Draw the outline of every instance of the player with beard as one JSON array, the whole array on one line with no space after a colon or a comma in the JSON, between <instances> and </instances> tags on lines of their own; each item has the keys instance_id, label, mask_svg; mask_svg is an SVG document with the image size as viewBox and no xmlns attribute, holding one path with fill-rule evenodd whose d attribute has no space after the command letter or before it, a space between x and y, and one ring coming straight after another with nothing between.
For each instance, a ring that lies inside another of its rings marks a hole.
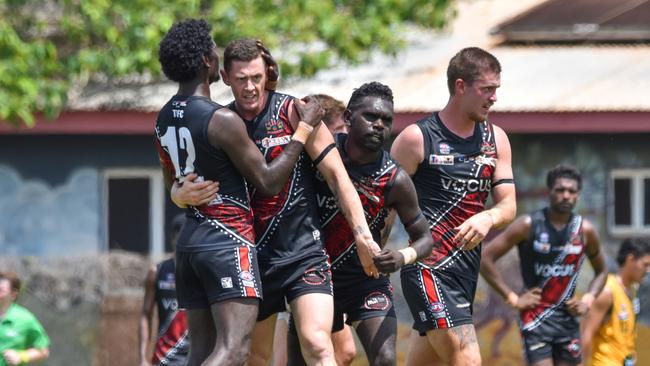
<instances>
[{"instance_id":1,"label":"player with beard","mask_svg":"<svg viewBox=\"0 0 650 366\"><path fill-rule=\"evenodd\" d=\"M362 202L373 238L378 242L390 210L395 210L409 235L412 245L398 251L386 249L373 260L381 273L388 274L429 255L433 246L433 239L428 230L428 225L417 204L417 197L412 181L383 148L384 141L390 136L393 119L393 94L389 87L375 81L363 85L354 91L343 115L349 130L348 134L335 135L336 146L342 157L348 173ZM397 322L393 301L392 287L388 275L375 279L366 277L356 252L354 236L337 206L336 198L324 183L319 184L317 196L325 244L332 266L334 289L335 314L333 332L343 329L344 314L348 315L346 323L353 325L365 350L370 365L395 365ZM290 344L290 366L302 364L291 349L297 349ZM319 158L313 162L318 165Z\"/></svg>"},{"instance_id":2,"label":"player with beard","mask_svg":"<svg viewBox=\"0 0 650 366\"><path fill-rule=\"evenodd\" d=\"M425 260L401 268L402 288L415 321L414 328L417 332L412 334L406 364L419 366L429 364L477 365L481 363L479 348L472 319L472 305L475 294L480 263L481 242L490 229L503 226L513 219L516 211L515 191L512 176L510 144L504 130L487 121L489 109L496 101L496 91L500 84L501 65L494 56L480 48L470 47L460 51L451 59L447 71L447 80L450 96L447 105L440 111L406 128L396 139L390 153L412 178L416 189L420 208L427 219L435 242L440 242ZM490 192L495 206L486 210L485 203Z\"/></svg>"},{"instance_id":3,"label":"player with beard","mask_svg":"<svg viewBox=\"0 0 650 366\"><path fill-rule=\"evenodd\" d=\"M312 168L312 160L321 157L318 169L337 198L343 214L353 230L359 256L365 272L368 276L380 276L372 259L380 250L368 228L361 204L338 153L335 149L321 154L334 140L324 126L317 126L305 147L306 154L302 154L279 195L268 195L258 190L251 191L251 200L254 212L256 244L262 279L264 297L253 336L252 352L248 365L265 365L271 357L275 314L284 310L287 301L295 318L302 352L308 364L335 365L330 335L333 316L333 306L331 276L326 254L322 244L314 183L315 172ZM230 86L235 100L228 107L243 118L248 128L249 135L269 162L286 148L289 136L297 127L298 118L292 96L265 89L268 61L264 56L267 51L253 39L239 39L229 43L224 52L224 69L221 73L225 83ZM181 188L175 201L185 202L181 197L185 194Z\"/></svg>"},{"instance_id":4,"label":"player with beard","mask_svg":"<svg viewBox=\"0 0 650 366\"><path fill-rule=\"evenodd\" d=\"M486 244L481 263L481 273L488 283L505 298L510 305L520 311L520 328L528 364L538 366L578 365L581 361L580 326L577 318L587 312L605 284L606 276L605 260L601 252L597 232L591 223L573 211L582 187L581 174L571 166L559 165L547 173L547 183L549 194L549 203L548 207L520 217L505 229L502 233ZM496 267L494 262L517 245L525 291L518 295L508 286ZM574 295L577 278L586 255L595 273L588 290L579 300Z\"/></svg>"},{"instance_id":5,"label":"player with beard","mask_svg":"<svg viewBox=\"0 0 650 366\"><path fill-rule=\"evenodd\" d=\"M215 42L210 34L211 27L203 20L187 20L173 25L160 43L159 58L163 71L168 78L178 83L178 91L159 112L155 130L156 143L166 184L170 188L173 181L182 183L188 174L195 173L199 180L220 181L219 194L211 202L187 209L187 220L181 230L176 248L176 287L179 306L186 310L189 333L192 340L188 365L238 365L244 362L249 351L250 333L257 317L261 288L254 241L253 220L244 178L261 192L271 195L280 191L301 153L314 125L320 122L322 111L316 102L295 101L297 112L306 122L300 121L289 137L284 151L268 164L255 145L249 140L245 124L238 115L210 100L210 84L218 80L219 65Z\"/></svg>"}]
</instances>

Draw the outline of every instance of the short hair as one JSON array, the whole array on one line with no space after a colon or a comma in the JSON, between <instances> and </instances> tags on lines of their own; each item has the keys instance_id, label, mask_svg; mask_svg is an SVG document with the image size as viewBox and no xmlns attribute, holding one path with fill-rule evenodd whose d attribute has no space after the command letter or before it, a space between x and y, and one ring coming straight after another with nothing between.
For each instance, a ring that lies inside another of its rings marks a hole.
<instances>
[{"instance_id":1,"label":"short hair","mask_svg":"<svg viewBox=\"0 0 650 366\"><path fill-rule=\"evenodd\" d=\"M450 60L447 71L447 83L450 94L454 96L455 90L455 80L460 79L471 85L480 78L481 74L486 71L501 74L501 66L497 58L489 52L477 47L469 47L461 50L455 55Z\"/></svg>"},{"instance_id":2,"label":"short hair","mask_svg":"<svg viewBox=\"0 0 650 366\"><path fill-rule=\"evenodd\" d=\"M370 82L362 85L358 88L354 90L348 102L347 108L350 109L360 103L363 98L370 96L374 97L378 97L391 103L393 103L393 94L391 89L387 86L381 83L377 82Z\"/></svg>"},{"instance_id":3,"label":"short hair","mask_svg":"<svg viewBox=\"0 0 650 366\"><path fill-rule=\"evenodd\" d=\"M570 165L560 164L555 167L548 172L546 181L548 190L551 190L555 183L558 178L564 178L571 179L577 181L578 185L578 190L581 190L582 186L582 179L580 171L576 168Z\"/></svg>"},{"instance_id":4,"label":"short hair","mask_svg":"<svg viewBox=\"0 0 650 366\"><path fill-rule=\"evenodd\" d=\"M325 124L329 127L334 121L337 116L341 118L346 108L344 104L340 101L328 95L324 94L316 94L311 97L316 99L323 109L325 113L322 119Z\"/></svg>"},{"instance_id":5,"label":"short hair","mask_svg":"<svg viewBox=\"0 0 650 366\"><path fill-rule=\"evenodd\" d=\"M11 290L17 293L20 291L21 287L21 281L16 273L6 271L8 272L0 272L0 280L6 279L10 282Z\"/></svg>"},{"instance_id":6,"label":"short hair","mask_svg":"<svg viewBox=\"0 0 650 366\"><path fill-rule=\"evenodd\" d=\"M227 45L224 51L224 68L226 72L230 71L233 61L237 61L248 62L253 60L262 55L262 52L257 45L257 40L252 38L240 38L232 41Z\"/></svg>"},{"instance_id":7,"label":"short hair","mask_svg":"<svg viewBox=\"0 0 650 366\"><path fill-rule=\"evenodd\" d=\"M637 259L645 255L650 254L650 241L645 238L627 238L620 245L616 259L619 267L623 265L627 256L631 253L635 259Z\"/></svg>"},{"instance_id":8,"label":"short hair","mask_svg":"<svg viewBox=\"0 0 650 366\"><path fill-rule=\"evenodd\" d=\"M211 27L204 19L189 19L174 24L160 42L159 47L159 61L165 75L171 80L177 82L185 82L193 79L204 65L202 57L211 53L214 46L214 41L211 35Z\"/></svg>"}]
</instances>

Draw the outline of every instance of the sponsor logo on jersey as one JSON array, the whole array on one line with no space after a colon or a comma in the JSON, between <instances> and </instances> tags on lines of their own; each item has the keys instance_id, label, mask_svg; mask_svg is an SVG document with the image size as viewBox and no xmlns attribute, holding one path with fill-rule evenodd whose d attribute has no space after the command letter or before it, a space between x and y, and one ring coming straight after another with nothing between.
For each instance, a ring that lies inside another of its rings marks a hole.
<instances>
[{"instance_id":1,"label":"sponsor logo on jersey","mask_svg":"<svg viewBox=\"0 0 650 366\"><path fill-rule=\"evenodd\" d=\"M470 303L463 303L461 304L457 304L456 307L459 308L468 308L470 305Z\"/></svg>"},{"instance_id":2,"label":"sponsor logo on jersey","mask_svg":"<svg viewBox=\"0 0 650 366\"><path fill-rule=\"evenodd\" d=\"M288 136L282 136L273 138L267 137L263 139L262 139L261 143L264 148L266 148L288 144L291 140L291 137L287 135Z\"/></svg>"},{"instance_id":3,"label":"sponsor logo on jersey","mask_svg":"<svg viewBox=\"0 0 650 366\"><path fill-rule=\"evenodd\" d=\"M533 245L533 249L537 252L544 254L545 254L549 253L551 249L551 245L549 242L549 237L548 233L544 232L542 232L539 236L539 240L534 240Z\"/></svg>"},{"instance_id":4,"label":"sponsor logo on jersey","mask_svg":"<svg viewBox=\"0 0 650 366\"><path fill-rule=\"evenodd\" d=\"M577 245L568 244L563 247L565 254L571 254L576 255L581 253L583 247L580 245Z\"/></svg>"},{"instance_id":5,"label":"sponsor logo on jersey","mask_svg":"<svg viewBox=\"0 0 650 366\"><path fill-rule=\"evenodd\" d=\"M528 349L530 350L528 351L534 351L543 347L547 344L543 342L541 342L530 346Z\"/></svg>"},{"instance_id":6,"label":"sponsor logo on jersey","mask_svg":"<svg viewBox=\"0 0 650 366\"><path fill-rule=\"evenodd\" d=\"M280 133L284 130L285 126L283 121L279 120L271 119L269 119L265 124L266 131L271 134L276 134Z\"/></svg>"},{"instance_id":7,"label":"sponsor logo on jersey","mask_svg":"<svg viewBox=\"0 0 650 366\"><path fill-rule=\"evenodd\" d=\"M232 279L231 277L225 277L220 279L222 288L233 288L233 284Z\"/></svg>"},{"instance_id":8,"label":"sponsor logo on jersey","mask_svg":"<svg viewBox=\"0 0 650 366\"><path fill-rule=\"evenodd\" d=\"M626 309L625 304L621 304L621 310L618 314L618 316L619 320L624 321L628 320L629 316L629 314Z\"/></svg>"},{"instance_id":9,"label":"sponsor logo on jersey","mask_svg":"<svg viewBox=\"0 0 650 366\"><path fill-rule=\"evenodd\" d=\"M170 272L166 274L165 278L158 281L158 288L162 290L175 290L175 274Z\"/></svg>"},{"instance_id":10,"label":"sponsor logo on jersey","mask_svg":"<svg viewBox=\"0 0 650 366\"><path fill-rule=\"evenodd\" d=\"M481 165L486 165L494 167L496 167L496 163L497 159L496 158L480 155L475 158L475 160L476 164Z\"/></svg>"},{"instance_id":11,"label":"sponsor logo on jersey","mask_svg":"<svg viewBox=\"0 0 650 366\"><path fill-rule=\"evenodd\" d=\"M417 314L419 314L420 320L424 322L425 321L427 320L426 313L423 311L421 311Z\"/></svg>"},{"instance_id":12,"label":"sponsor logo on jersey","mask_svg":"<svg viewBox=\"0 0 650 366\"><path fill-rule=\"evenodd\" d=\"M374 292L365 297L364 303L364 308L371 310L385 310L389 307L391 303L389 298L384 294L380 292Z\"/></svg>"},{"instance_id":13,"label":"sponsor logo on jersey","mask_svg":"<svg viewBox=\"0 0 650 366\"><path fill-rule=\"evenodd\" d=\"M452 190L460 192L466 191L470 193L481 192L489 192L491 189L491 179L457 179L441 178L443 188L447 190Z\"/></svg>"},{"instance_id":14,"label":"sponsor logo on jersey","mask_svg":"<svg viewBox=\"0 0 650 366\"><path fill-rule=\"evenodd\" d=\"M490 142L483 142L481 146L481 153L490 155L494 155L496 153L496 149L494 145L489 143Z\"/></svg>"},{"instance_id":15,"label":"sponsor logo on jersey","mask_svg":"<svg viewBox=\"0 0 650 366\"><path fill-rule=\"evenodd\" d=\"M248 271L243 271L238 274L238 275L241 280L243 285L249 287L254 287L255 283L255 277Z\"/></svg>"},{"instance_id":16,"label":"sponsor logo on jersey","mask_svg":"<svg viewBox=\"0 0 650 366\"><path fill-rule=\"evenodd\" d=\"M574 274L575 268L575 264L556 264L552 265L546 264L535 263L534 268L536 276L549 277L556 277L569 276Z\"/></svg>"},{"instance_id":17,"label":"sponsor logo on jersey","mask_svg":"<svg viewBox=\"0 0 650 366\"><path fill-rule=\"evenodd\" d=\"M452 155L440 155L432 154L430 155L429 164L432 165L454 165L454 156Z\"/></svg>"},{"instance_id":18,"label":"sponsor logo on jersey","mask_svg":"<svg viewBox=\"0 0 650 366\"><path fill-rule=\"evenodd\" d=\"M440 153L445 155L450 154L451 150L450 146L447 143L443 142L439 144L439 151Z\"/></svg>"},{"instance_id":19,"label":"sponsor logo on jersey","mask_svg":"<svg viewBox=\"0 0 650 366\"><path fill-rule=\"evenodd\" d=\"M303 281L308 284L311 285L320 285L326 282L326 278L325 274L321 271L317 269L312 268L312 269L307 270L305 274L303 276Z\"/></svg>"},{"instance_id":20,"label":"sponsor logo on jersey","mask_svg":"<svg viewBox=\"0 0 650 366\"><path fill-rule=\"evenodd\" d=\"M166 310L176 311L178 308L178 303L176 298L162 298L161 300L163 308Z\"/></svg>"},{"instance_id":21,"label":"sponsor logo on jersey","mask_svg":"<svg viewBox=\"0 0 650 366\"><path fill-rule=\"evenodd\" d=\"M315 241L319 241L321 237L320 231L318 230L314 230L312 233L312 235Z\"/></svg>"}]
</instances>

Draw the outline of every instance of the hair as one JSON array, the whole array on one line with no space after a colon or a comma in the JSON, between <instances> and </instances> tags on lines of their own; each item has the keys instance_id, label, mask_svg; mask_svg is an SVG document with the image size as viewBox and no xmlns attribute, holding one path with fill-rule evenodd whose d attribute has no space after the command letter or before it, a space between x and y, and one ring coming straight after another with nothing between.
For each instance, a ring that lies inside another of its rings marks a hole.
<instances>
[{"instance_id":1,"label":"hair","mask_svg":"<svg viewBox=\"0 0 650 366\"><path fill-rule=\"evenodd\" d=\"M6 279L10 282L11 290L17 293L20 291L21 287L21 281L15 272L0 272L0 280Z\"/></svg>"},{"instance_id":2,"label":"hair","mask_svg":"<svg viewBox=\"0 0 650 366\"><path fill-rule=\"evenodd\" d=\"M642 256L650 254L650 241L645 238L626 238L621 244L619 248L616 260L620 268L625 263L626 257L631 253L636 260Z\"/></svg>"},{"instance_id":3,"label":"hair","mask_svg":"<svg viewBox=\"0 0 650 366\"><path fill-rule=\"evenodd\" d=\"M185 82L194 78L204 65L202 57L211 53L214 46L214 42L211 34L211 27L204 19L189 19L174 24L160 42L159 47L159 61L165 75L171 80L177 82Z\"/></svg>"},{"instance_id":4,"label":"hair","mask_svg":"<svg viewBox=\"0 0 650 366\"><path fill-rule=\"evenodd\" d=\"M227 45L224 51L224 68L226 72L230 71L233 61L237 61L248 62L253 60L262 55L262 52L257 45L257 40L252 38L240 38L232 41Z\"/></svg>"},{"instance_id":5,"label":"hair","mask_svg":"<svg viewBox=\"0 0 650 366\"><path fill-rule=\"evenodd\" d=\"M578 190L581 190L582 186L582 177L580 171L576 168L570 165L560 164L555 167L548 172L546 182L548 189L551 190L555 183L558 178L564 178L571 179L577 181L578 185Z\"/></svg>"},{"instance_id":6,"label":"hair","mask_svg":"<svg viewBox=\"0 0 650 366\"><path fill-rule=\"evenodd\" d=\"M360 103L362 99L369 96L376 97L380 98L389 102L393 104L393 94L391 89L387 86L381 83L377 82L371 82L361 85L359 88L355 89L350 98L348 103L347 108L350 109Z\"/></svg>"},{"instance_id":7,"label":"hair","mask_svg":"<svg viewBox=\"0 0 650 366\"><path fill-rule=\"evenodd\" d=\"M492 72L497 74L501 74L501 65L495 56L488 52L478 47L469 47L461 50L455 55L450 60L447 71L447 83L450 94L454 96L455 90L455 83L458 78L471 85L480 78L481 74L485 72Z\"/></svg>"},{"instance_id":8,"label":"hair","mask_svg":"<svg viewBox=\"0 0 650 366\"><path fill-rule=\"evenodd\" d=\"M340 101L328 95L322 94L317 94L312 96L321 106L325 112L323 118L323 122L329 127L333 122L336 117L342 117L343 113L346 108L344 104Z\"/></svg>"}]
</instances>

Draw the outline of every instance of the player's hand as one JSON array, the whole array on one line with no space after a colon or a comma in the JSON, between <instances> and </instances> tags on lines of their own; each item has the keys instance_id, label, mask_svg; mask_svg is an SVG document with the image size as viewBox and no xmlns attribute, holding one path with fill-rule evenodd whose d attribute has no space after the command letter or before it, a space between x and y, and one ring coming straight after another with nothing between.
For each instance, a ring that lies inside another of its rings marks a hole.
<instances>
[{"instance_id":1,"label":"player's hand","mask_svg":"<svg viewBox=\"0 0 650 366\"><path fill-rule=\"evenodd\" d=\"M301 120L305 122L311 126L316 126L322 119L325 113L325 111L317 100L308 96L301 100L297 99L294 100L294 105L299 115Z\"/></svg>"},{"instance_id":2,"label":"player's hand","mask_svg":"<svg viewBox=\"0 0 650 366\"><path fill-rule=\"evenodd\" d=\"M484 211L472 216L459 226L455 228L458 232L453 239L456 246L463 250L472 250L484 239L493 225L493 220L489 213Z\"/></svg>"},{"instance_id":3,"label":"player's hand","mask_svg":"<svg viewBox=\"0 0 650 366\"><path fill-rule=\"evenodd\" d=\"M373 258L378 255L381 251L377 243L372 238L372 236L369 232L365 233L360 232L360 230L356 230L355 239L356 240L357 252L365 273L370 277L379 278L379 272L374 263Z\"/></svg>"},{"instance_id":4,"label":"player's hand","mask_svg":"<svg viewBox=\"0 0 650 366\"><path fill-rule=\"evenodd\" d=\"M574 316L581 316L587 313L589 309L589 306L574 296L566 302L566 306L569 313Z\"/></svg>"},{"instance_id":5,"label":"player's hand","mask_svg":"<svg viewBox=\"0 0 650 366\"><path fill-rule=\"evenodd\" d=\"M271 91L277 90L276 89L279 78L279 68L277 63L270 53L270 52L263 44L261 40L257 40L256 44L258 49L261 51L261 56L266 64L266 68L267 80L265 85L265 89Z\"/></svg>"},{"instance_id":6,"label":"player's hand","mask_svg":"<svg viewBox=\"0 0 650 366\"><path fill-rule=\"evenodd\" d=\"M197 181L198 175L193 172L185 177L185 179L182 185L175 182L171 190L171 199L177 206L183 208L189 205L197 207L208 203L215 199L219 190L219 182L198 180Z\"/></svg>"},{"instance_id":7,"label":"player's hand","mask_svg":"<svg viewBox=\"0 0 650 366\"><path fill-rule=\"evenodd\" d=\"M539 304L541 300L542 291L539 287L535 287L524 293L518 297L515 307L519 310L529 309L533 308Z\"/></svg>"},{"instance_id":8,"label":"player's hand","mask_svg":"<svg viewBox=\"0 0 650 366\"><path fill-rule=\"evenodd\" d=\"M398 251L387 249L385 249L372 259L376 267L381 273L388 274L394 272L398 270L404 265L405 261L404 255Z\"/></svg>"},{"instance_id":9,"label":"player's hand","mask_svg":"<svg viewBox=\"0 0 650 366\"><path fill-rule=\"evenodd\" d=\"M15 350L9 349L4 351L3 352L3 356L8 365L18 365L21 363L20 356L19 352Z\"/></svg>"}]
</instances>

